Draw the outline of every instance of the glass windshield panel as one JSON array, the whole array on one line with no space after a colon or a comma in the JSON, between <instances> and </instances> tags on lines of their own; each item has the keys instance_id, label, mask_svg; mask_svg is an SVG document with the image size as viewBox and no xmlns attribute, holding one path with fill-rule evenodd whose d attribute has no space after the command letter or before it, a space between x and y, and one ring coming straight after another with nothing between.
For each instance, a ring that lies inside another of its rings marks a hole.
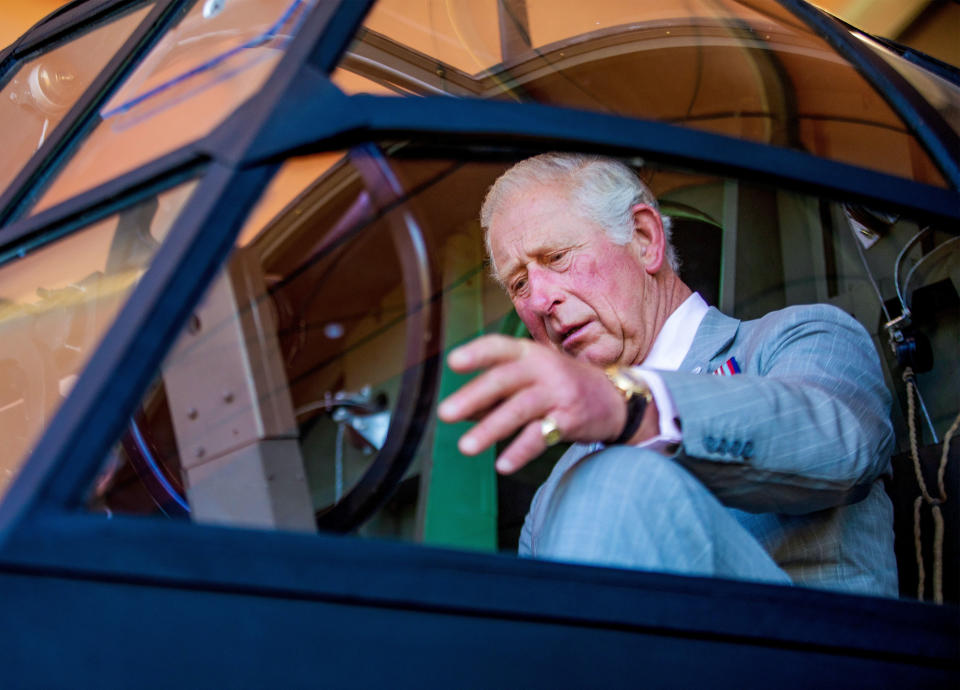
<instances>
[{"instance_id":1,"label":"glass windshield panel","mask_svg":"<svg viewBox=\"0 0 960 690\"><path fill-rule=\"evenodd\" d=\"M495 161L464 157L437 158L435 149L390 142L382 159L368 149L293 160L277 177L222 273L170 352L88 498L90 510L114 514L126 512L271 529L350 531L358 535L513 554L533 496L566 448L560 443L513 475L496 475L493 462L506 443L470 458L458 452L457 439L472 425L439 423L436 403L469 379L443 365L432 385L415 376L437 356L442 363L452 348L485 333L527 336L487 263L477 211L491 182L509 166L502 150ZM913 424L929 486L935 487L941 440L960 409L957 363L960 359L960 247L955 226L923 226L908 217L781 188L632 160L624 161L638 171L659 200L661 212L671 220L682 280L723 313L748 321L792 305L829 304L853 316L868 333L893 404L895 485L906 490L888 489L895 505L902 593L916 597L912 514L918 488L901 484L913 479L904 367L891 350L888 324L909 307L913 324L900 335L928 339L933 358L914 372L931 422L918 414ZM360 497L383 487L391 483L373 513L356 510ZM729 495L721 482L713 487L731 507L747 507L749 493ZM810 562L784 566L802 582ZM878 477L870 476L876 499L883 490ZM753 498L766 496L771 487L760 487ZM396 464L392 475L377 463Z\"/></svg>"},{"instance_id":2,"label":"glass windshield panel","mask_svg":"<svg viewBox=\"0 0 960 690\"><path fill-rule=\"evenodd\" d=\"M941 174L903 122L857 71L820 37L772 0L658 0L640 3L615 0L588 2L544 0L462 3L423 0L408 14L405 0L383 0L376 5L333 78L347 93L391 91L403 95L441 95L544 103L656 120L794 149L934 185L946 186Z\"/></svg>"},{"instance_id":3,"label":"glass windshield panel","mask_svg":"<svg viewBox=\"0 0 960 690\"><path fill-rule=\"evenodd\" d=\"M912 85L943 117L956 133L960 134L960 86L909 60L880 44L872 38L858 32L852 34L882 58Z\"/></svg>"},{"instance_id":4,"label":"glass windshield panel","mask_svg":"<svg viewBox=\"0 0 960 690\"><path fill-rule=\"evenodd\" d=\"M68 395L82 368L145 270L196 184L191 182L169 190L47 245L17 253L0 266L0 438L4 439L0 453L0 492L1 496L63 400Z\"/></svg>"},{"instance_id":5,"label":"glass windshield panel","mask_svg":"<svg viewBox=\"0 0 960 690\"><path fill-rule=\"evenodd\" d=\"M190 11L168 32L99 112L99 123L33 207L33 214L204 136L258 90L275 67L313 0L233 0L223 3L196 2Z\"/></svg>"},{"instance_id":6,"label":"glass windshield panel","mask_svg":"<svg viewBox=\"0 0 960 690\"><path fill-rule=\"evenodd\" d=\"M498 0L451 0L447 2L437 2L433 0L411 0L404 2L377 2L365 21L364 30L388 37L393 41L418 51L442 64L470 74L479 72L501 61L499 30Z\"/></svg>"},{"instance_id":7,"label":"glass windshield panel","mask_svg":"<svg viewBox=\"0 0 960 690\"><path fill-rule=\"evenodd\" d=\"M421 255L425 239L407 207L393 208L400 199L378 159L361 150L346 154L322 154L288 161L270 184L241 233L232 256L175 345L103 471L90 500L96 510L187 516L196 521L313 531L354 529L381 536L405 536L417 531L416 501L406 501L390 512L371 514L399 482L412 497L418 493L425 460L417 440L433 433L435 423L427 408L415 411L417 395L434 395L427 383L437 347L430 337L439 317L425 285L435 267ZM484 275L480 239L462 234L469 221L464 217L444 234L463 235L455 246L468 257L439 276L446 286L497 305L497 319L503 319L509 304ZM447 163L417 173L425 181L447 173ZM479 467L491 496L495 486L491 465ZM495 548L493 529L480 534L486 548ZM481 518L493 524L493 502ZM452 250L439 249L435 261Z\"/></svg>"},{"instance_id":8,"label":"glass windshield panel","mask_svg":"<svg viewBox=\"0 0 960 690\"><path fill-rule=\"evenodd\" d=\"M5 189L33 155L44 143L66 114L148 13L153 6L149 5L126 13L110 22L22 63L0 92L0 121L4 124L0 130L0 189Z\"/></svg>"}]
</instances>

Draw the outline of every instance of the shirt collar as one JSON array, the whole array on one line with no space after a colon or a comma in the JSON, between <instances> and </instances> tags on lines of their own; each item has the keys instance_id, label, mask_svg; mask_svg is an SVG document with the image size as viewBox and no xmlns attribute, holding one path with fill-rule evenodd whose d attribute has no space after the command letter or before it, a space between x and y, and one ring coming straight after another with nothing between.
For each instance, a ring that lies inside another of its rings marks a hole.
<instances>
[{"instance_id":1,"label":"shirt collar","mask_svg":"<svg viewBox=\"0 0 960 690\"><path fill-rule=\"evenodd\" d=\"M649 353L642 363L645 368L673 371L677 370L691 348L696 333L709 308L704 299L696 292L689 296L668 318L657 336Z\"/></svg>"}]
</instances>

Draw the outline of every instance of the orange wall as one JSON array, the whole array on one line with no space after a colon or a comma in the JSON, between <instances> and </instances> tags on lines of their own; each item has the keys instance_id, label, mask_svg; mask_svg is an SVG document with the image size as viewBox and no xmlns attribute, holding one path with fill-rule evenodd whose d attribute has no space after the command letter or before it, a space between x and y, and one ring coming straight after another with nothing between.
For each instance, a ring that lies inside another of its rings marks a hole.
<instances>
[{"instance_id":1,"label":"orange wall","mask_svg":"<svg viewBox=\"0 0 960 690\"><path fill-rule=\"evenodd\" d=\"M12 43L38 21L65 3L61 0L0 0L0 49Z\"/></svg>"},{"instance_id":2,"label":"orange wall","mask_svg":"<svg viewBox=\"0 0 960 690\"><path fill-rule=\"evenodd\" d=\"M960 43L955 32L960 23L960 6L955 3L941 3L942 7L937 7L933 17L921 16L932 0L809 0L814 4L869 32L900 40L914 47L955 65L960 64ZM0 0L0 48L7 46L39 20L61 5L65 4L64 0ZM914 20L918 20L915 27L910 25Z\"/></svg>"}]
</instances>

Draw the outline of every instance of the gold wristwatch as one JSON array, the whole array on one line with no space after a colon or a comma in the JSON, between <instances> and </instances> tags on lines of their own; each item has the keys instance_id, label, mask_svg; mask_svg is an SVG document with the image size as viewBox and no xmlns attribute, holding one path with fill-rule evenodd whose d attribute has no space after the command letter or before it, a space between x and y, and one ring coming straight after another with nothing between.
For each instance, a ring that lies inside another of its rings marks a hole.
<instances>
[{"instance_id":1,"label":"gold wristwatch","mask_svg":"<svg viewBox=\"0 0 960 690\"><path fill-rule=\"evenodd\" d=\"M606 375L621 394L627 404L627 413L625 425L621 433L609 444L622 444L630 440L640 426L647 406L653 399L652 393L644 380L633 375L630 369L626 367L611 366L605 369Z\"/></svg>"}]
</instances>

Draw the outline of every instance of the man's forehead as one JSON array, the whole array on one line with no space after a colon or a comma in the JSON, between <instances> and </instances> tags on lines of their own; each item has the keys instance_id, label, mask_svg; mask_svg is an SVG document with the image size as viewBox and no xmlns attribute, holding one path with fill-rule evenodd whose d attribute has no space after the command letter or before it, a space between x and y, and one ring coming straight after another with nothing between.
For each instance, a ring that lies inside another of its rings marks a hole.
<instances>
[{"instance_id":1,"label":"man's forehead","mask_svg":"<svg viewBox=\"0 0 960 690\"><path fill-rule=\"evenodd\" d=\"M555 185L531 184L506 197L497 211L491 219L490 229L492 241L507 244L520 242L526 247L534 243L543 242L560 233L578 232L577 223L563 222L564 220L579 219L581 215L575 203L565 188Z\"/></svg>"},{"instance_id":2,"label":"man's forehead","mask_svg":"<svg viewBox=\"0 0 960 690\"><path fill-rule=\"evenodd\" d=\"M591 224L587 223L566 190L542 185L508 197L491 219L489 237L493 261L501 278L505 278L518 269L527 258L537 257L582 240L592 229Z\"/></svg>"},{"instance_id":3,"label":"man's forehead","mask_svg":"<svg viewBox=\"0 0 960 690\"><path fill-rule=\"evenodd\" d=\"M525 213L547 213L552 212L558 207L573 207L574 203L571 185L560 180L547 182L532 181L514 188L509 194L505 196L500 206L500 211L519 210Z\"/></svg>"}]
</instances>

